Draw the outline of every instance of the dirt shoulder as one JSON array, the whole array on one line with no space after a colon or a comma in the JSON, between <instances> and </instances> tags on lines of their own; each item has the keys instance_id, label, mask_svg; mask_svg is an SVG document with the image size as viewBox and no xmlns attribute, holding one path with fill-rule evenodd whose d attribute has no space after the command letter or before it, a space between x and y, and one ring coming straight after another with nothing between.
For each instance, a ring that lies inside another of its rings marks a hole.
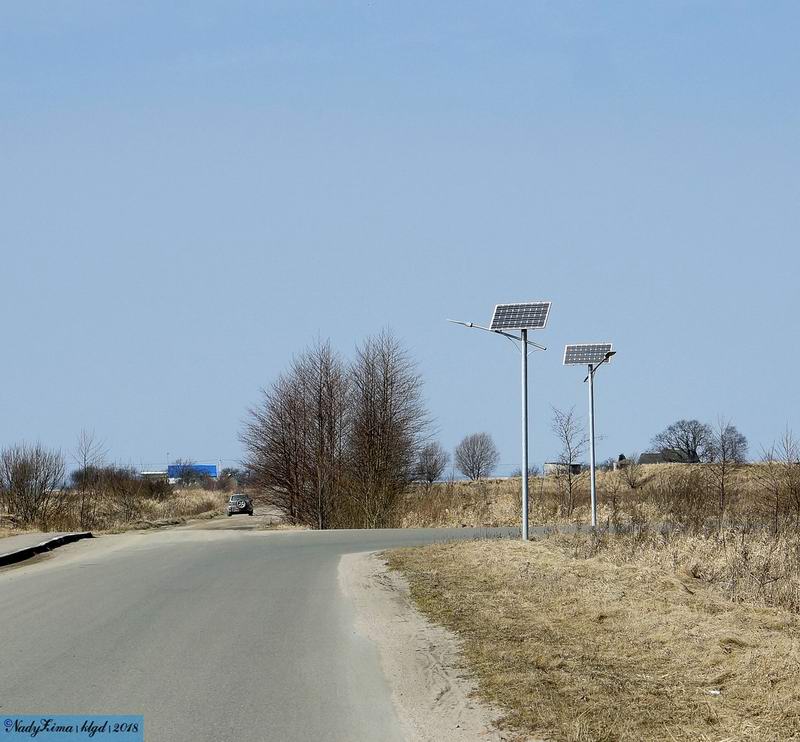
<instances>
[{"instance_id":1,"label":"dirt shoulder","mask_svg":"<svg viewBox=\"0 0 800 742\"><path fill-rule=\"evenodd\" d=\"M370 553L344 554L339 565L339 585L355 609L357 632L377 645L383 669L391 688L393 701L402 725L404 738L410 742L465 742L519 739L517 735L500 733L493 724L499 713L473 699L474 683L465 677L460 665L460 641L453 633L428 621L412 604L407 581L397 572L389 572L384 560Z\"/></svg>"},{"instance_id":2,"label":"dirt shoulder","mask_svg":"<svg viewBox=\"0 0 800 742\"><path fill-rule=\"evenodd\" d=\"M800 623L795 615L782 610L732 602L698 580L642 565L623 565L599 558L575 559L553 544L479 540L388 552L388 564L408 578L415 603L428 618L450 629L462 639L465 664L477 680L479 697L504 711L500 726L555 740L800 740L800 689L795 681L800 664Z\"/></svg>"}]
</instances>

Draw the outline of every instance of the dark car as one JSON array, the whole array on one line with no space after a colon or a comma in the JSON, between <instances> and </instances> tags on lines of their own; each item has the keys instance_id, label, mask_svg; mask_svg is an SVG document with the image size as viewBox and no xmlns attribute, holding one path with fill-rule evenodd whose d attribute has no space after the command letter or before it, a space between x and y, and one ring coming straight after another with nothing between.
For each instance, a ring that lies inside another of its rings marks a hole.
<instances>
[{"instance_id":1,"label":"dark car","mask_svg":"<svg viewBox=\"0 0 800 742\"><path fill-rule=\"evenodd\" d=\"M229 499L227 506L227 515L231 516L234 514L247 514L251 516L253 515L253 502L249 496L240 494L234 494Z\"/></svg>"}]
</instances>

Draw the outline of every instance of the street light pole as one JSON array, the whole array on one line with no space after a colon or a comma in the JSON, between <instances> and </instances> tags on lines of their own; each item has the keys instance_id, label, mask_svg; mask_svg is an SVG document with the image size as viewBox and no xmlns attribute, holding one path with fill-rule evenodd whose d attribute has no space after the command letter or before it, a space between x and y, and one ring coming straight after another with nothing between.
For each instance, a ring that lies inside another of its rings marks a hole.
<instances>
[{"instance_id":1,"label":"street light pole","mask_svg":"<svg viewBox=\"0 0 800 742\"><path fill-rule=\"evenodd\" d=\"M528 421L528 345L534 349L543 351L547 348L528 339L528 329L545 329L551 306L549 301L512 304L496 304L490 327L485 327L475 323L449 319L452 323L501 335L520 344L521 360L521 409L522 437L521 498L521 536L524 541L528 539L529 524L528 509L529 502L528 461L528 442L529 438ZM511 334L508 330L520 330L520 335Z\"/></svg>"},{"instance_id":2,"label":"street light pole","mask_svg":"<svg viewBox=\"0 0 800 742\"><path fill-rule=\"evenodd\" d=\"M520 347L522 360L521 372L522 394L522 452L521 485L522 515L521 536L523 540L528 540L528 504L529 500L528 481L528 362L527 329L521 329L521 336L522 342Z\"/></svg>"},{"instance_id":3,"label":"street light pole","mask_svg":"<svg viewBox=\"0 0 800 742\"><path fill-rule=\"evenodd\" d=\"M611 343L584 343L567 345L564 354L564 365L588 365L588 372L584 382L589 384L589 425L591 524L594 529L597 525L596 457L595 412L594 389L593 383L595 374L600 367L608 362L616 354Z\"/></svg>"},{"instance_id":4,"label":"street light pole","mask_svg":"<svg viewBox=\"0 0 800 742\"><path fill-rule=\"evenodd\" d=\"M597 527L596 473L594 409L594 395L593 382L595 366L589 363L588 368L589 398L590 396L589 415L590 441L590 488L591 510L591 523L592 527Z\"/></svg>"}]
</instances>

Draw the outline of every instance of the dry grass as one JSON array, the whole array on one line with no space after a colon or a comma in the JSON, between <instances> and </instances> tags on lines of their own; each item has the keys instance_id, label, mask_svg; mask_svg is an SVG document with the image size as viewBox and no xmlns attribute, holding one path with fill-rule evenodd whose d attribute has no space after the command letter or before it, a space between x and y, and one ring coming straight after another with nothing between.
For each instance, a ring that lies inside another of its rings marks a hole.
<instances>
[{"instance_id":1,"label":"dry grass","mask_svg":"<svg viewBox=\"0 0 800 742\"><path fill-rule=\"evenodd\" d=\"M638 466L636 487L631 487L623 472L597 471L598 522L608 524L632 524L669 521L699 527L718 519L718 494L711 469L706 465L661 464ZM476 482L462 481L441 482L428 487L416 485L402 497L396 508L396 524L402 527L498 527L519 525L520 479L512 478ZM774 498L764 481L766 469L763 465L751 464L732 471L727 486L724 520L728 524L770 524L774 516ZM585 472L577 477L574 509L565 506L563 486L555 477L533 477L530 482L529 518L532 525L587 523L589 519L589 474ZM800 514L797 503L784 491L779 498L780 527L800 528Z\"/></svg>"},{"instance_id":2,"label":"dry grass","mask_svg":"<svg viewBox=\"0 0 800 742\"><path fill-rule=\"evenodd\" d=\"M141 502L136 518L127 520L111 513L106 515L101 530L117 532L145 528L156 527L160 525L174 525L192 518L212 517L223 514L225 510L225 504L229 496L227 493L197 489L176 490L170 497L161 500L146 499Z\"/></svg>"},{"instance_id":3,"label":"dry grass","mask_svg":"<svg viewBox=\"0 0 800 742\"><path fill-rule=\"evenodd\" d=\"M765 530L728 530L699 533L655 530L647 525L615 534L605 529L567 534L552 533L546 542L575 558L597 558L618 565L631 565L662 570L701 581L714 587L720 594L733 601L742 601L777 607L800 614L800 534L788 531L775 534Z\"/></svg>"},{"instance_id":4,"label":"dry grass","mask_svg":"<svg viewBox=\"0 0 800 742\"><path fill-rule=\"evenodd\" d=\"M417 484L403 496L396 509L397 524L401 527L507 527L519 525L520 501L520 478L476 481L457 481L437 483L429 487ZM561 507L557 483L553 477L533 477L530 482L529 515L531 524L577 523L586 521L589 514L588 491L588 475L581 475L578 480L579 497L572 513L566 514ZM601 491L613 475L603 472L598 472L598 487ZM601 508L602 518L609 519L612 515L611 506L604 503ZM641 500L639 492L628 492L627 504Z\"/></svg>"},{"instance_id":5,"label":"dry grass","mask_svg":"<svg viewBox=\"0 0 800 742\"><path fill-rule=\"evenodd\" d=\"M480 696L506 710L503 725L551 740L800 740L800 693L796 681L800 657L800 623L789 611L728 600L714 585L669 566L668 560L624 560L624 543L597 556L569 554L571 545L557 535L552 542L479 541L440 545L389 552L389 564L407 574L415 600L426 615L452 629L463 638L465 664L477 678Z\"/></svg>"},{"instance_id":6,"label":"dry grass","mask_svg":"<svg viewBox=\"0 0 800 742\"><path fill-rule=\"evenodd\" d=\"M101 497L94 501L92 532L119 532L136 529L156 527L160 525L174 525L194 517L210 517L224 513L228 493L199 489L185 489L172 491L168 496L158 499L145 497L137 499L133 505L125 507L110 497ZM72 531L81 529L76 505L67 501L58 516L52 519L49 530L56 531Z\"/></svg>"}]
</instances>

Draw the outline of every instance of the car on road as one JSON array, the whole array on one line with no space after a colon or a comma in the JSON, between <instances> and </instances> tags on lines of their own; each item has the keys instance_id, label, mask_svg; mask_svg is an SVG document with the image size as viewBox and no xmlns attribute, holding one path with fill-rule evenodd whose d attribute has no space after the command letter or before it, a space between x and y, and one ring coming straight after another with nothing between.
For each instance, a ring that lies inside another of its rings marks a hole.
<instances>
[{"instance_id":1,"label":"car on road","mask_svg":"<svg viewBox=\"0 0 800 742\"><path fill-rule=\"evenodd\" d=\"M241 494L235 494L230 497L227 506L227 514L229 517L235 514L243 514L245 513L251 516L253 515L253 504L252 500L249 496Z\"/></svg>"}]
</instances>

